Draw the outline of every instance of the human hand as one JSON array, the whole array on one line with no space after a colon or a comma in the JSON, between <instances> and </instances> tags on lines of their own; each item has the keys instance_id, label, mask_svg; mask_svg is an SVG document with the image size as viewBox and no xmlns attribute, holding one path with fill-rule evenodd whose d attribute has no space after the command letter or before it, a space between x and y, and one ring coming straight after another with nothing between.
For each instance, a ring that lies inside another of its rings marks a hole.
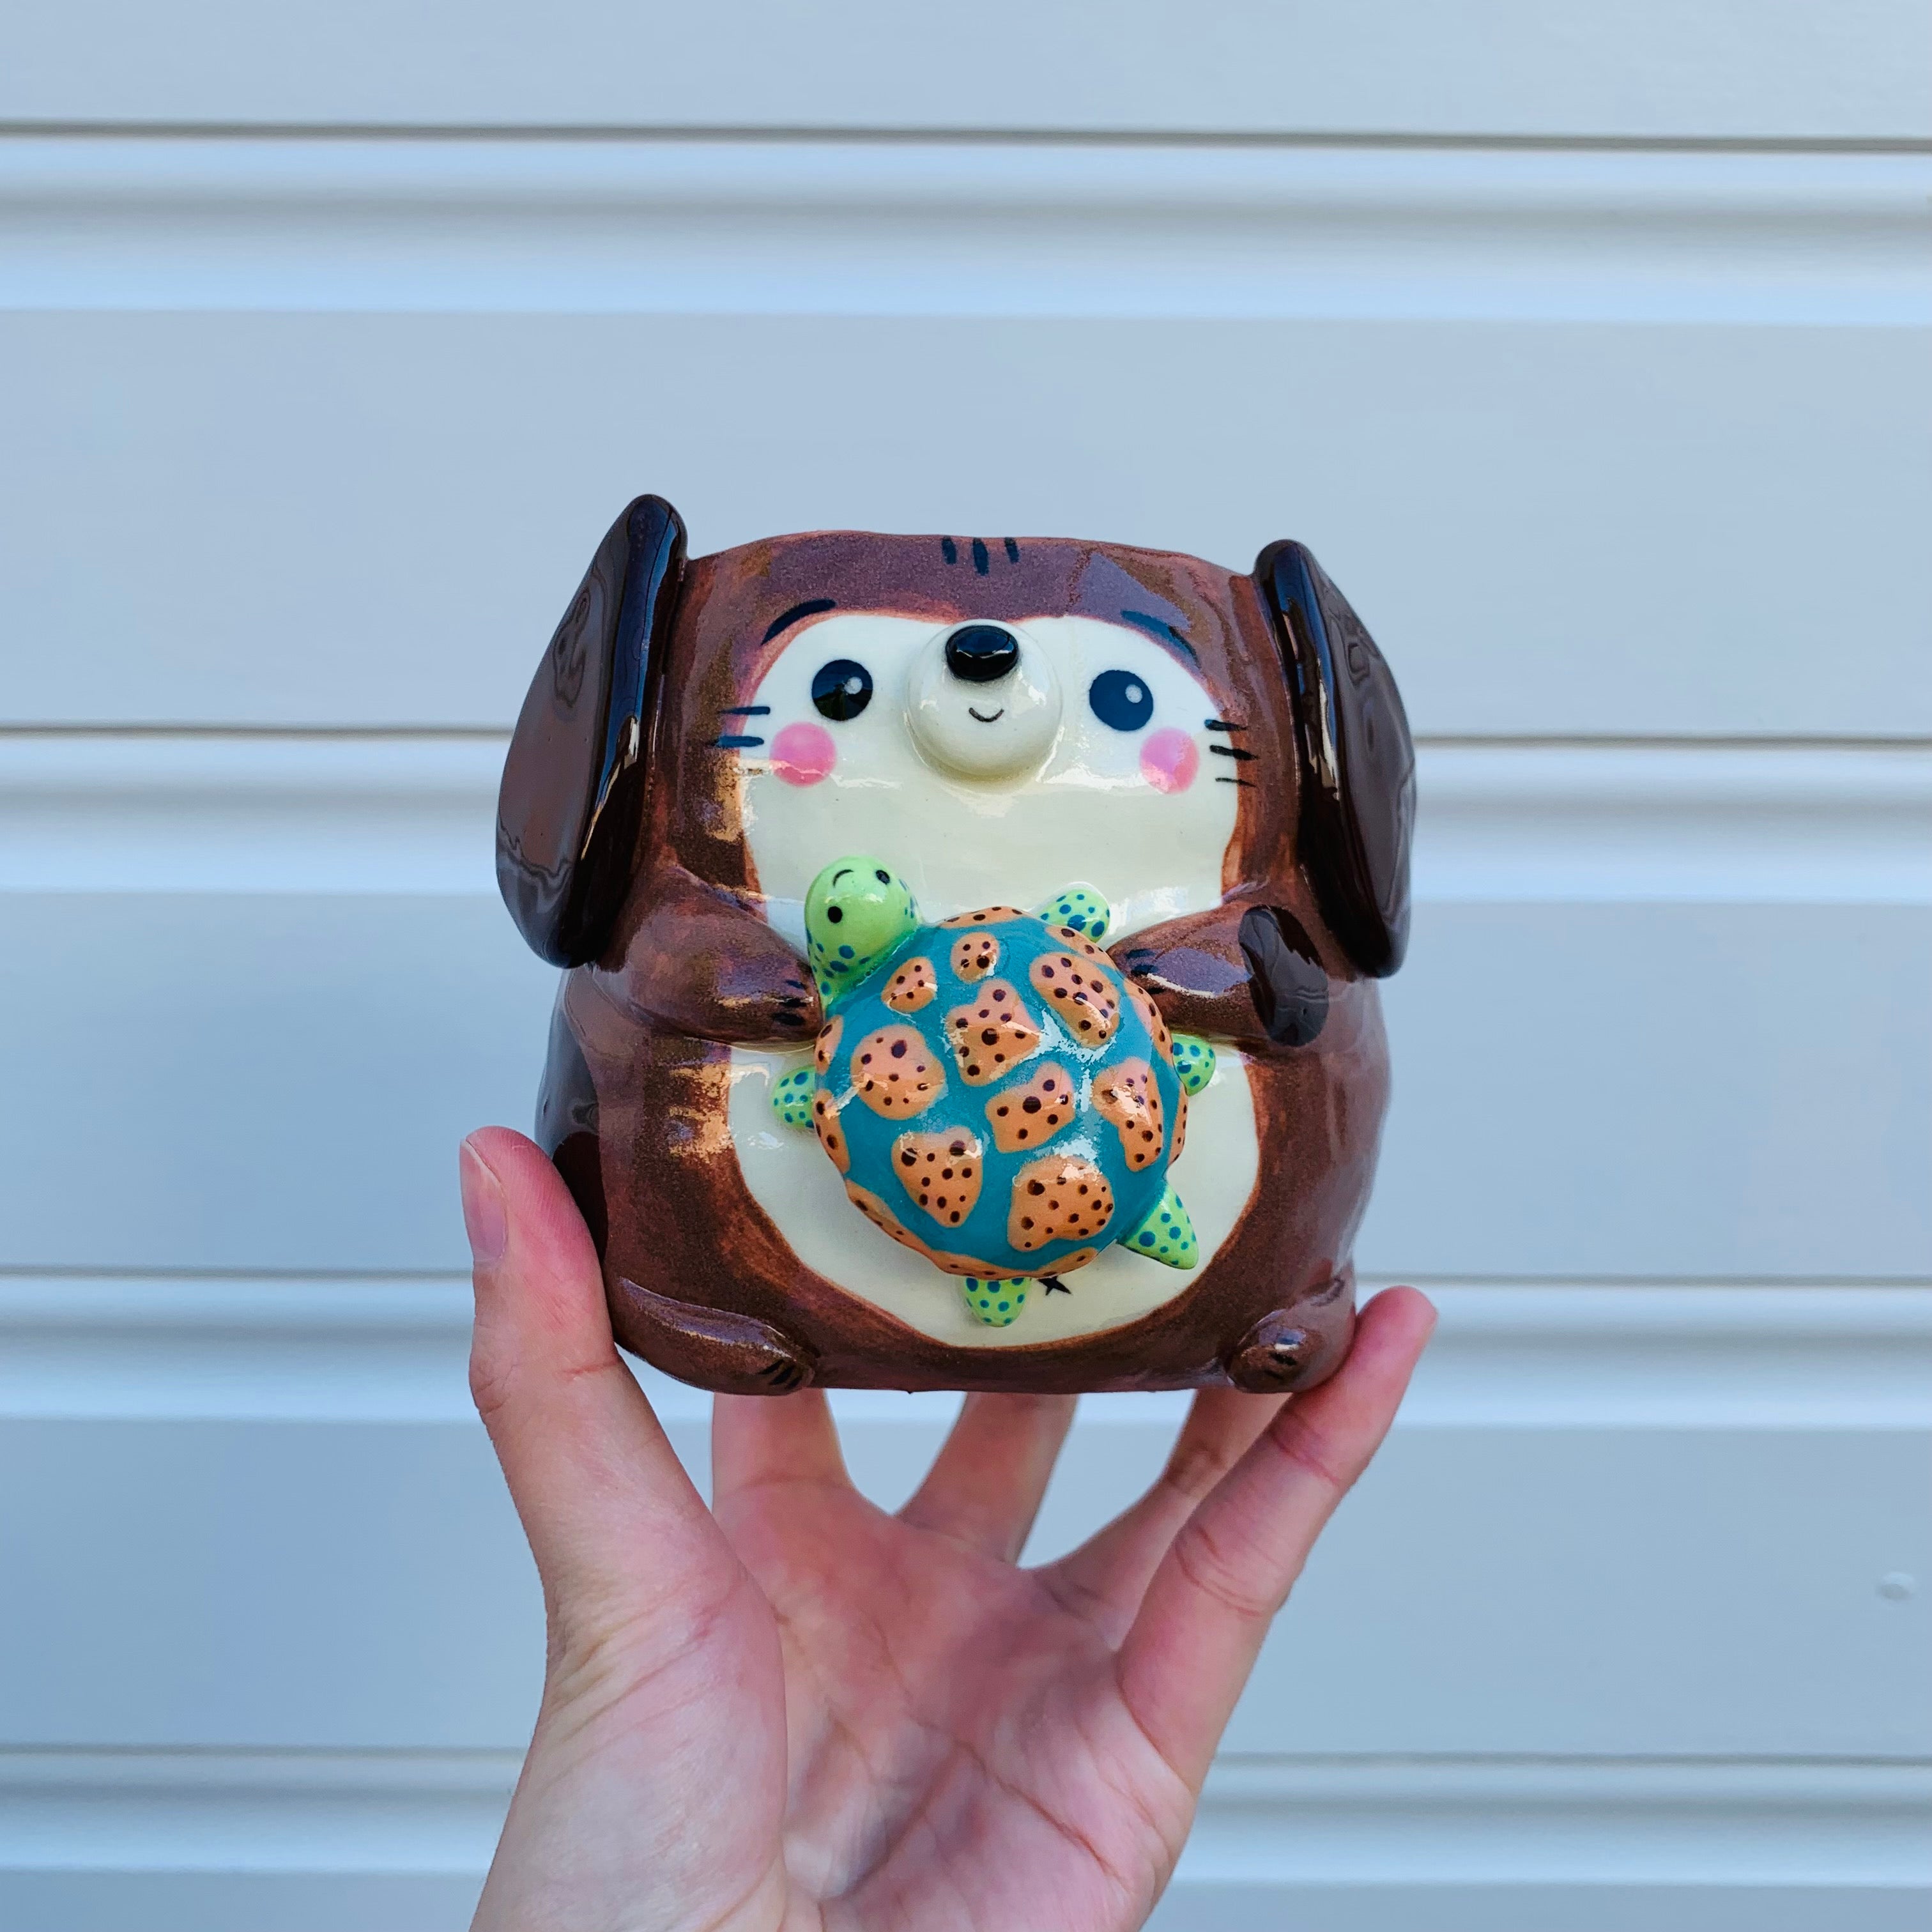
<instances>
[{"instance_id":1,"label":"human hand","mask_svg":"<svg viewBox=\"0 0 1932 1932\"><path fill-rule=\"evenodd\" d=\"M613 1343L596 1253L568 1192L540 1149L506 1129L473 1135L462 1156L466 1215L477 1258L472 1384L536 1558L548 1608L549 1660L537 1727L475 1921L478 1932L1116 1932L1142 1924L1174 1868L1214 1749L1268 1627L1326 1520L1382 1440L1434 1318L1414 1290L1390 1289L1365 1307L1345 1366L1321 1388L1286 1401L1216 1389L1197 1396L1162 1477L1134 1505L1067 1557L1031 1570L1016 1565L1074 1410L1071 1396L973 1396L915 1496L892 1516L853 1489L823 1392L716 1400L712 1432L713 1508L707 1511Z\"/></svg>"}]
</instances>

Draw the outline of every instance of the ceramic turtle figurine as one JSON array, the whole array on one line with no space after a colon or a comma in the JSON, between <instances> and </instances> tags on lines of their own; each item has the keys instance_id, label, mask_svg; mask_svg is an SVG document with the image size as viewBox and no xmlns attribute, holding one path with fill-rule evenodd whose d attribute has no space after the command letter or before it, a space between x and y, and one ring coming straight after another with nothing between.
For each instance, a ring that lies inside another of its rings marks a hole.
<instances>
[{"instance_id":1,"label":"ceramic turtle figurine","mask_svg":"<svg viewBox=\"0 0 1932 1932\"><path fill-rule=\"evenodd\" d=\"M1032 914L1002 905L925 924L910 887L881 860L854 855L824 868L811 885L804 908L809 958L826 1013L812 1065L787 1075L774 1086L773 1108L786 1126L815 1131L855 1204L884 1232L962 1282L969 1309L982 1322L1003 1328L1018 1318L1032 1282L1072 1272L1111 1244L1178 1269L1196 1266L1199 1243L1168 1170L1184 1142L1186 1100L1212 1077L1214 1052L1204 1040L1172 1036L1152 1002L1101 950L1110 910L1090 888L1069 886Z\"/></svg>"}]
</instances>

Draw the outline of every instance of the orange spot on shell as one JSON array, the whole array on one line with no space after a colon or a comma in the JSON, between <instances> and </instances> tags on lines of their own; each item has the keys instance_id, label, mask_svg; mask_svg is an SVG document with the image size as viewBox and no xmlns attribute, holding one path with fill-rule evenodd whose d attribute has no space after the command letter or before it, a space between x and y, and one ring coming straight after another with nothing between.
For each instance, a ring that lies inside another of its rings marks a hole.
<instances>
[{"instance_id":1,"label":"orange spot on shell","mask_svg":"<svg viewBox=\"0 0 1932 1932\"><path fill-rule=\"evenodd\" d=\"M1000 941L992 932L982 930L968 932L954 942L950 955L952 973L958 978L970 983L982 978L998 964L1000 952Z\"/></svg>"},{"instance_id":2,"label":"orange spot on shell","mask_svg":"<svg viewBox=\"0 0 1932 1932\"><path fill-rule=\"evenodd\" d=\"M1064 1028L1076 1045L1101 1046L1111 1039L1118 1025L1121 992L1120 981L1096 962L1062 951L1036 958L1029 974L1034 988L1046 998Z\"/></svg>"},{"instance_id":3,"label":"orange spot on shell","mask_svg":"<svg viewBox=\"0 0 1932 1932\"><path fill-rule=\"evenodd\" d=\"M976 998L948 1012L946 1020L947 1036L962 1078L969 1084L982 1086L1010 1072L1040 1048L1041 1032L1012 986L1004 979L986 981Z\"/></svg>"},{"instance_id":4,"label":"orange spot on shell","mask_svg":"<svg viewBox=\"0 0 1932 1932\"><path fill-rule=\"evenodd\" d=\"M940 922L941 927L949 929L973 926L1002 923L1028 916L1019 909L1009 906L998 906L957 914Z\"/></svg>"},{"instance_id":5,"label":"orange spot on shell","mask_svg":"<svg viewBox=\"0 0 1932 1932\"><path fill-rule=\"evenodd\" d=\"M813 1125L820 1143L842 1175L849 1172L851 1157L849 1145L842 1130L837 1110L828 1094L821 1090L814 1096L813 1105Z\"/></svg>"},{"instance_id":6,"label":"orange spot on shell","mask_svg":"<svg viewBox=\"0 0 1932 1932\"><path fill-rule=\"evenodd\" d=\"M1025 1083L1004 1088L986 1103L986 1112L998 1150L1002 1152L1037 1150L1044 1147L1074 1116L1077 1094L1076 1085L1064 1066L1051 1060L1041 1066Z\"/></svg>"},{"instance_id":7,"label":"orange spot on shell","mask_svg":"<svg viewBox=\"0 0 1932 1932\"><path fill-rule=\"evenodd\" d=\"M920 956L902 962L894 972L881 994L883 1003L894 1012L910 1012L921 1010L937 996L936 972L932 959Z\"/></svg>"},{"instance_id":8,"label":"orange spot on shell","mask_svg":"<svg viewBox=\"0 0 1932 1932\"><path fill-rule=\"evenodd\" d=\"M1129 977L1123 981L1126 997L1154 1040L1156 1048L1166 1060L1171 1067L1174 1065L1172 1034L1154 998L1142 986Z\"/></svg>"},{"instance_id":9,"label":"orange spot on shell","mask_svg":"<svg viewBox=\"0 0 1932 1932\"><path fill-rule=\"evenodd\" d=\"M836 1016L826 1021L818 1035L814 1052L816 1071L822 1076L830 1070L844 1029L843 1016Z\"/></svg>"},{"instance_id":10,"label":"orange spot on shell","mask_svg":"<svg viewBox=\"0 0 1932 1932\"><path fill-rule=\"evenodd\" d=\"M1086 938L1073 928L1068 926L1054 926L1049 928L1054 935L1066 943L1076 950L1094 960L1108 961L1109 956L1104 950Z\"/></svg>"},{"instance_id":11,"label":"orange spot on shell","mask_svg":"<svg viewBox=\"0 0 1932 1932\"><path fill-rule=\"evenodd\" d=\"M983 1183L984 1171L982 1144L976 1136L962 1129L906 1132L895 1139L892 1151L892 1170L910 1198L944 1227L958 1226L976 1205Z\"/></svg>"},{"instance_id":12,"label":"orange spot on shell","mask_svg":"<svg viewBox=\"0 0 1932 1932\"><path fill-rule=\"evenodd\" d=\"M946 1074L918 1029L908 1024L883 1028L863 1037L853 1050L848 1065L853 1089L857 1098L884 1119L910 1118L922 1112L945 1093Z\"/></svg>"},{"instance_id":13,"label":"orange spot on shell","mask_svg":"<svg viewBox=\"0 0 1932 1932\"><path fill-rule=\"evenodd\" d=\"M1114 1205L1111 1188L1101 1170L1092 1162L1071 1154L1048 1154L1023 1165L1013 1183L1008 1217L1008 1240L1015 1250L1026 1254L1057 1240L1090 1239L1098 1235L1112 1217Z\"/></svg>"},{"instance_id":14,"label":"orange spot on shell","mask_svg":"<svg viewBox=\"0 0 1932 1932\"><path fill-rule=\"evenodd\" d=\"M1138 1172L1154 1164L1161 1154L1163 1137L1163 1118L1160 1096L1151 1066L1144 1059L1127 1058L1096 1076L1092 1090L1094 1109L1113 1125L1120 1136L1124 1156L1130 1169Z\"/></svg>"}]
</instances>

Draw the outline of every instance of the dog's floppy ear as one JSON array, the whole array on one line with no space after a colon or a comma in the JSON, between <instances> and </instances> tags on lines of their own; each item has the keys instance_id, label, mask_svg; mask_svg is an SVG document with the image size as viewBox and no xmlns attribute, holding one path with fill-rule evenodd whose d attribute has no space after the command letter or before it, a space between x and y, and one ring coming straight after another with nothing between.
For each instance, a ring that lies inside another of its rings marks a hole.
<instances>
[{"instance_id":1,"label":"dog's floppy ear","mask_svg":"<svg viewBox=\"0 0 1932 1932\"><path fill-rule=\"evenodd\" d=\"M607 533L541 662L522 708L508 752L500 794L496 848L497 878L506 904L526 941L542 957L560 966L581 964L602 950L630 883L664 652L682 586L686 532L677 512L662 499L646 495L634 500Z\"/></svg>"},{"instance_id":2,"label":"dog's floppy ear","mask_svg":"<svg viewBox=\"0 0 1932 1932\"><path fill-rule=\"evenodd\" d=\"M1388 664L1348 603L1301 544L1281 541L1262 550L1254 572L1262 601L1274 620L1294 699L1302 782L1298 854L1328 923L1358 970L1382 977L1398 969L1406 948L1409 920L1409 860L1415 800L1414 752L1402 700Z\"/></svg>"}]
</instances>

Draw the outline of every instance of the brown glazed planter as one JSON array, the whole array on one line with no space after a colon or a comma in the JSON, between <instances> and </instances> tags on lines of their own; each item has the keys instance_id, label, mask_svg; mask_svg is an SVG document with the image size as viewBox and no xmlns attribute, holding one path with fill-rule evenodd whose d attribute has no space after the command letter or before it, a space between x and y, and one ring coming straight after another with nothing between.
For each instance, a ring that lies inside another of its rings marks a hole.
<instances>
[{"instance_id":1,"label":"brown glazed planter","mask_svg":"<svg viewBox=\"0 0 1932 1932\"><path fill-rule=\"evenodd\" d=\"M1305 548L1278 542L1244 575L1181 556L1086 542L818 532L778 538L689 561L676 512L646 496L613 525L544 655L517 724L500 794L497 868L507 904L531 946L563 968L536 1126L596 1239L618 1340L670 1374L718 1390L777 1393L805 1385L1045 1390L1313 1385L1338 1365L1353 1327L1352 1240L1370 1193L1389 1080L1376 979L1396 970L1406 943L1414 753L1396 684L1366 630ZM898 951L861 953L841 982L839 904L856 922L886 907ZM925 1069L914 1100L878 1096L868 1051ZM967 1032L1005 999L1006 1031ZM1035 1226L1028 1190L1061 1217Z\"/></svg>"}]
</instances>

